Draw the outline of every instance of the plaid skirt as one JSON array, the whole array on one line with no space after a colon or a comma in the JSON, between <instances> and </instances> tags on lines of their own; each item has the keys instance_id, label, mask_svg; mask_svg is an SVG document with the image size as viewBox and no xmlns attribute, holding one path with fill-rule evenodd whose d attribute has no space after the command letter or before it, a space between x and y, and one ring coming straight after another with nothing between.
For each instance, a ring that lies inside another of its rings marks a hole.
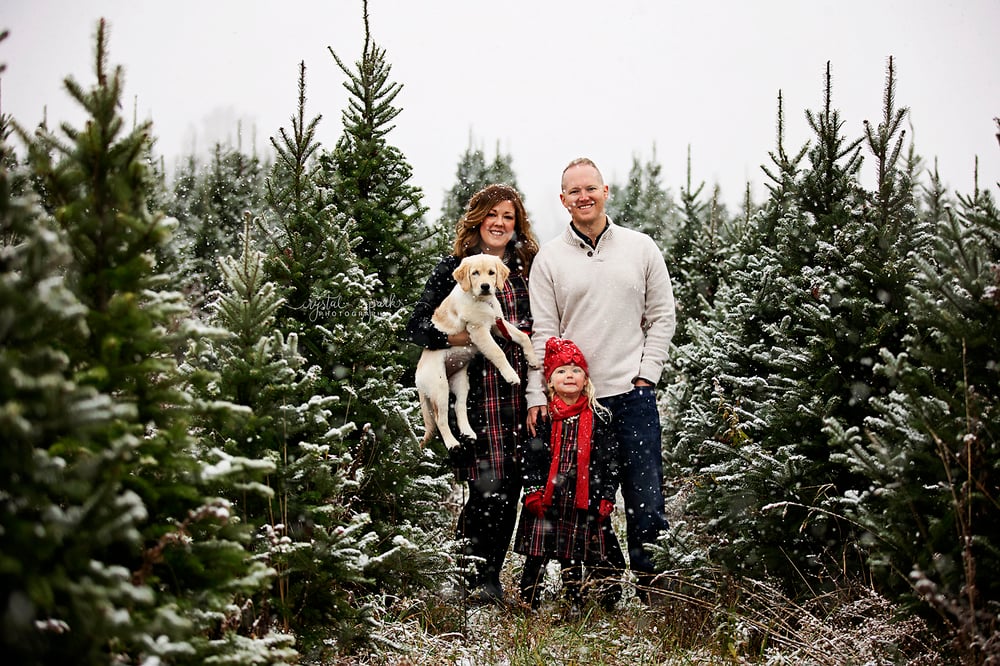
<instances>
[{"instance_id":1,"label":"plaid skirt","mask_svg":"<svg viewBox=\"0 0 1000 666\"><path fill-rule=\"evenodd\" d=\"M523 555L576 560L591 565L605 562L623 560L620 544L612 527L610 518L598 523L596 515L574 508L571 501L550 506L544 518L539 519L522 506L515 538L514 551Z\"/></svg>"}]
</instances>

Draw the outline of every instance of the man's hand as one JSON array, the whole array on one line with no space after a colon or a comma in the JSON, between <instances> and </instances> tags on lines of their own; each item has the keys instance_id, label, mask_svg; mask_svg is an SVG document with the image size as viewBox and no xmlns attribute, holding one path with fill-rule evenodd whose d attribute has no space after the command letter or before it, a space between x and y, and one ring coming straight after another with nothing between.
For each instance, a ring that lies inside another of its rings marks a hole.
<instances>
[{"instance_id":1,"label":"man's hand","mask_svg":"<svg viewBox=\"0 0 1000 666\"><path fill-rule=\"evenodd\" d=\"M549 419L547 406L537 406L528 408L526 425L531 436L536 436L536 423L547 420Z\"/></svg>"}]
</instances>

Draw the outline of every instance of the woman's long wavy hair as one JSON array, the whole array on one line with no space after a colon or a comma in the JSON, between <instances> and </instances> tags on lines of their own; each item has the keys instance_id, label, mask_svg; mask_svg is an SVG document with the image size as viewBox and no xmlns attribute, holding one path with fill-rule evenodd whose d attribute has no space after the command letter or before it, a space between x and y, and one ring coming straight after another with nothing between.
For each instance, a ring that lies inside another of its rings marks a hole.
<instances>
[{"instance_id":1,"label":"woman's long wavy hair","mask_svg":"<svg viewBox=\"0 0 1000 666\"><path fill-rule=\"evenodd\" d=\"M465 257L479 252L480 236L480 226L489 211L502 201L508 201L513 204L515 212L514 234L507 248L507 255L513 255L509 264L513 270L527 277L533 260L539 248L520 195L513 187L503 184L492 184L476 192L471 198L464 213L456 225L456 238L454 246L454 256Z\"/></svg>"}]
</instances>

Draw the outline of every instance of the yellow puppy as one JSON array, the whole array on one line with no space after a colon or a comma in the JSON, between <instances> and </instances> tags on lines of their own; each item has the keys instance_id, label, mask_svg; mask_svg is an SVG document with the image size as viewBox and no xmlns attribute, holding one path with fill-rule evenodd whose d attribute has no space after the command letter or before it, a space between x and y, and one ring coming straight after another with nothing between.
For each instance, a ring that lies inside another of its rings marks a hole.
<instances>
[{"instance_id":1,"label":"yellow puppy","mask_svg":"<svg viewBox=\"0 0 1000 666\"><path fill-rule=\"evenodd\" d=\"M423 351L416 368L415 383L418 390L425 428L424 445L439 431L447 448L451 449L459 445L448 424L448 405L449 391L456 395L456 420L462 435L475 440L476 436L469 422L466 403L469 390L467 366L478 350L499 369L504 379L513 384L520 384L520 378L491 334L499 320L509 337L523 349L529 366L535 369L540 365L527 335L505 320L496 294L504 287L509 270L498 257L483 254L465 257L453 273L457 284L432 315L432 324L448 336L467 330L472 341L472 346Z\"/></svg>"}]
</instances>

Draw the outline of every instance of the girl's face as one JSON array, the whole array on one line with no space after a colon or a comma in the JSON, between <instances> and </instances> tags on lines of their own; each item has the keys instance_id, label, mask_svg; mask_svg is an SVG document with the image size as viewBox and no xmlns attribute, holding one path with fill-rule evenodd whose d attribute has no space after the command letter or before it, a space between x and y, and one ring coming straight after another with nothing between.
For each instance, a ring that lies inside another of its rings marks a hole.
<instances>
[{"instance_id":1,"label":"girl's face","mask_svg":"<svg viewBox=\"0 0 1000 666\"><path fill-rule=\"evenodd\" d=\"M516 220L515 206L509 201L500 201L488 213L480 225L480 249L483 253L503 257L507 246L513 236Z\"/></svg>"},{"instance_id":2,"label":"girl's face","mask_svg":"<svg viewBox=\"0 0 1000 666\"><path fill-rule=\"evenodd\" d=\"M576 365L571 364L557 367L550 376L549 383L557 395L568 404L574 404L583 391L587 380L587 376L584 370Z\"/></svg>"}]
</instances>

